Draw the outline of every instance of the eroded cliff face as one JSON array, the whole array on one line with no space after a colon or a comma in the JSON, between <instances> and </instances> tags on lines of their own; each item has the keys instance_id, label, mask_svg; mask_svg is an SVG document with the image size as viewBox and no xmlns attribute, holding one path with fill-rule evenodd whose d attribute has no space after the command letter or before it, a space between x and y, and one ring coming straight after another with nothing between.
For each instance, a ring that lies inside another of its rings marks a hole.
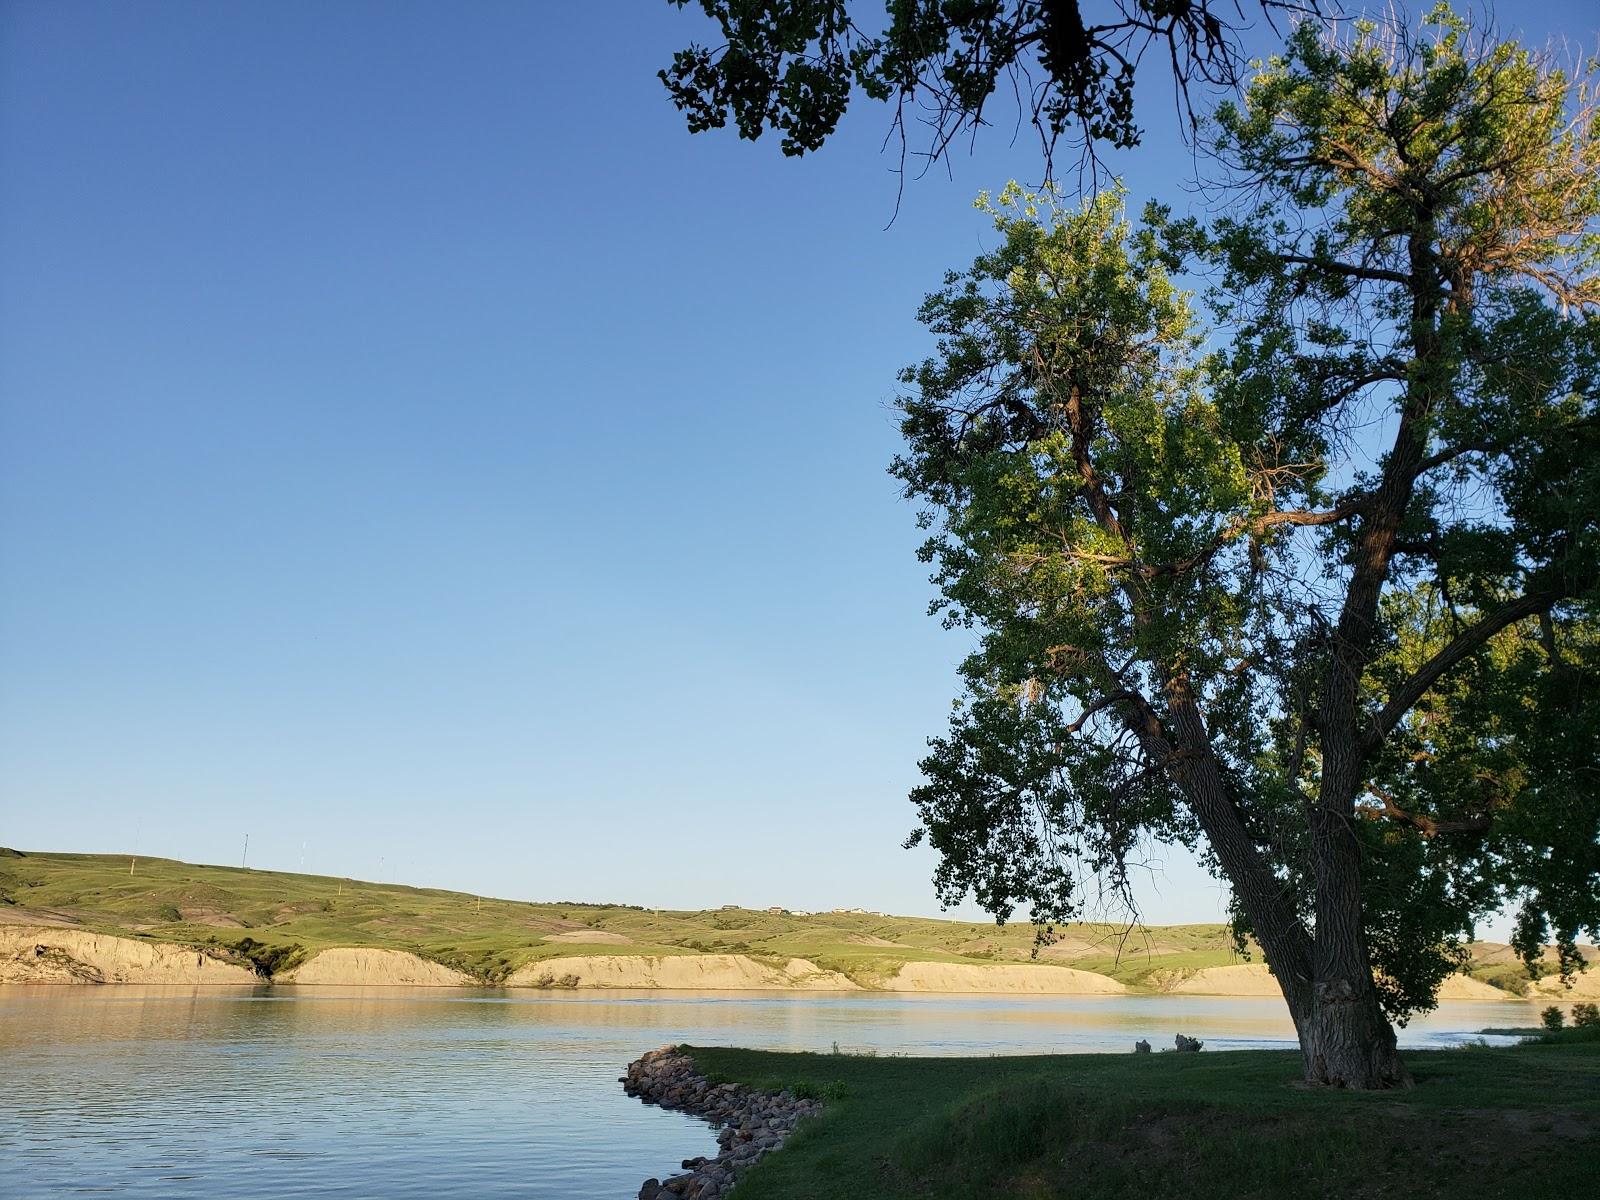
<instances>
[{"instance_id":1,"label":"eroded cliff face","mask_svg":"<svg viewBox=\"0 0 1600 1200\"><path fill-rule=\"evenodd\" d=\"M273 978L276 983L304 985L365 986L474 986L478 983L470 976L409 952L390 949L355 947L335 947L318 952L302 964Z\"/></svg>"},{"instance_id":2,"label":"eroded cliff face","mask_svg":"<svg viewBox=\"0 0 1600 1200\"><path fill-rule=\"evenodd\" d=\"M781 966L770 966L744 955L709 954L685 955L625 955L569 956L543 960L523 966L506 981L509 987L549 987L725 990L859 990L859 985L845 976L824 969L806 959L792 958Z\"/></svg>"},{"instance_id":3,"label":"eroded cliff face","mask_svg":"<svg viewBox=\"0 0 1600 1200\"><path fill-rule=\"evenodd\" d=\"M905 963L895 975L881 985L892 991L1085 995L1096 994L1120 994L1128 990L1121 982L1099 974L1066 967L1039 965L968 964L921 961Z\"/></svg>"},{"instance_id":4,"label":"eroded cliff face","mask_svg":"<svg viewBox=\"0 0 1600 1200\"><path fill-rule=\"evenodd\" d=\"M250 968L208 949L99 933L61 925L0 924L0 984L126 984L252 986L266 982ZM631 955L568 955L531 962L512 974L504 986L530 988L855 991L862 984L801 957L775 963L735 954ZM1121 982L1093 972L1041 964L981 964L915 961L872 985L887 991L1007 994L1112 995L1129 991ZM368 947L336 947L320 951L292 969L274 976L271 982L309 986L482 986L473 976L403 950ZM1278 985L1263 963L1241 963L1198 970L1158 985L1173 993L1277 997ZM1571 991L1551 976L1533 985L1529 999L1563 1002L1600 998L1599 968L1579 974ZM1460 974L1445 981L1439 993L1444 1000L1512 999L1505 992Z\"/></svg>"},{"instance_id":5,"label":"eroded cliff face","mask_svg":"<svg viewBox=\"0 0 1600 1200\"><path fill-rule=\"evenodd\" d=\"M190 984L252 986L262 982L252 969L219 959L198 948L107 935L58 926L0 926L0 983L97 984L101 983Z\"/></svg>"},{"instance_id":6,"label":"eroded cliff face","mask_svg":"<svg viewBox=\"0 0 1600 1200\"><path fill-rule=\"evenodd\" d=\"M1250 996L1277 997L1281 995L1279 985L1264 963L1242 963L1198 969L1167 989L1174 993L1243 997ZM1505 992L1472 977L1458 974L1446 978L1439 988L1438 998L1442 1000L1500 1000L1515 999Z\"/></svg>"}]
</instances>

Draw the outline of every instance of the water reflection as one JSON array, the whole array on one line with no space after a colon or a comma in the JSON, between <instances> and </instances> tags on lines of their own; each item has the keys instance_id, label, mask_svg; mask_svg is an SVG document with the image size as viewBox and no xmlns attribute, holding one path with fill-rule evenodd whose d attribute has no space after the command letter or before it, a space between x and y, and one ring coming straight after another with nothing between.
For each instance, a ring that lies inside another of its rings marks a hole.
<instances>
[{"instance_id":1,"label":"water reflection","mask_svg":"<svg viewBox=\"0 0 1600 1200\"><path fill-rule=\"evenodd\" d=\"M276 988L256 990L0 987L0 1173L8 1198L96 1193L123 1196L621 1197L713 1144L703 1124L628 1101L615 1081L623 1064L645 1049L671 1041L813 1050L841 1049L914 1054L994 1054L1126 1050L1141 1036L1165 1045L1178 1030L1206 1040L1211 1049L1293 1045L1293 1028L1279 1000L1194 997L1021 997L623 992L517 993L421 989ZM1492 1025L1532 1024L1536 1006L1509 1002L1450 1003L1401 1032L1403 1045L1449 1045Z\"/></svg>"}]
</instances>

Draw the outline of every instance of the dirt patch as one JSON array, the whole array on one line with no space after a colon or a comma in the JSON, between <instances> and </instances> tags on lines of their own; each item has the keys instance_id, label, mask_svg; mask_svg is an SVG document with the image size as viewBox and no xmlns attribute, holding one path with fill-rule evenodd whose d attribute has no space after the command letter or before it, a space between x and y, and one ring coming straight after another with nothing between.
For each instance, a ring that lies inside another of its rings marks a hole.
<instances>
[{"instance_id":1,"label":"dirt patch","mask_svg":"<svg viewBox=\"0 0 1600 1200\"><path fill-rule=\"evenodd\" d=\"M0 904L0 925L47 926L75 926L81 924L79 920L67 913L45 909L31 909Z\"/></svg>"},{"instance_id":2,"label":"dirt patch","mask_svg":"<svg viewBox=\"0 0 1600 1200\"><path fill-rule=\"evenodd\" d=\"M187 923L220 928L247 928L246 924L225 911L210 908L180 908L179 912L182 920Z\"/></svg>"},{"instance_id":3,"label":"dirt patch","mask_svg":"<svg viewBox=\"0 0 1600 1200\"><path fill-rule=\"evenodd\" d=\"M1104 943L1096 943L1080 938L1063 938L1038 949L1038 956L1041 960L1052 961L1069 961L1105 951Z\"/></svg>"},{"instance_id":4,"label":"dirt patch","mask_svg":"<svg viewBox=\"0 0 1600 1200\"><path fill-rule=\"evenodd\" d=\"M623 934L611 931L589 928L583 928L545 935L541 940L548 942L579 944L633 944L633 939Z\"/></svg>"},{"instance_id":5,"label":"dirt patch","mask_svg":"<svg viewBox=\"0 0 1600 1200\"><path fill-rule=\"evenodd\" d=\"M543 932L568 932L592 928L580 921L552 916L531 916L520 922L522 927Z\"/></svg>"}]
</instances>

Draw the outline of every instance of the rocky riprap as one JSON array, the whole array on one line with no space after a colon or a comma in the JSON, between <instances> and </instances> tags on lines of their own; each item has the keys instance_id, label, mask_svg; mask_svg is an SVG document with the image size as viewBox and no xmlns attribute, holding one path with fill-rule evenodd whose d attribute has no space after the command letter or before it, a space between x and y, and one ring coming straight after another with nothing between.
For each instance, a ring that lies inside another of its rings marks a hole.
<instances>
[{"instance_id":1,"label":"rocky riprap","mask_svg":"<svg viewBox=\"0 0 1600 1200\"><path fill-rule=\"evenodd\" d=\"M629 1065L622 1080L627 1094L660 1106L703 1118L720 1127L718 1138L720 1152L713 1158L699 1157L682 1161L687 1173L662 1180L648 1179L638 1192L639 1200L713 1200L726 1194L742 1171L766 1154L781 1147L801 1119L821 1111L822 1104L787 1092L763 1093L740 1085L711 1083L696 1072L691 1058L670 1045L647 1053Z\"/></svg>"}]
</instances>

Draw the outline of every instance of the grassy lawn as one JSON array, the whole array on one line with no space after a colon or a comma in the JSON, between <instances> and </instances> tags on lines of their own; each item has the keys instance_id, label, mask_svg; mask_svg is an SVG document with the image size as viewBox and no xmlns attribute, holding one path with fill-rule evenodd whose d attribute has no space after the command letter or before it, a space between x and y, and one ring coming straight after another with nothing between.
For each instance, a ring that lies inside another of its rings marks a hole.
<instances>
[{"instance_id":1,"label":"grassy lawn","mask_svg":"<svg viewBox=\"0 0 1600 1200\"><path fill-rule=\"evenodd\" d=\"M1296 1087L1300 1062L1293 1052L962 1058L882 1058L689 1048L701 1070L714 1079L805 1090L829 1100L829 1108L739 1183L737 1200L867 1200L910 1197L1060 1197L1075 1200L1234 1200L1312 1197L1561 1198L1591 1194L1600 1157L1600 1041L1573 1039L1554 1044L1416 1052L1406 1055L1418 1085L1406 1093L1361 1094Z\"/></svg>"}]
</instances>

